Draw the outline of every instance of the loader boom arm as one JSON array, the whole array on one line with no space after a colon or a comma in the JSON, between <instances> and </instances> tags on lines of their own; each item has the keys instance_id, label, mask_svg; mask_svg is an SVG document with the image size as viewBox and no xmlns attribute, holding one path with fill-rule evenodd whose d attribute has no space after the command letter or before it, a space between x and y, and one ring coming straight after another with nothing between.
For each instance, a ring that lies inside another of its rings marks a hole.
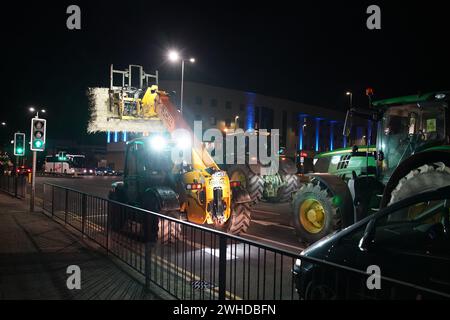
<instances>
[{"instance_id":1,"label":"loader boom arm","mask_svg":"<svg viewBox=\"0 0 450 320\"><path fill-rule=\"evenodd\" d=\"M172 104L167 93L162 91L158 91L155 101L155 107L156 113L161 120L166 129L171 133L177 129L183 129L187 131L192 138L192 164L195 169L203 170L207 168L213 168L216 170L220 170L218 166L210 154L204 147L203 143L197 139L190 126L189 126L179 110Z\"/></svg>"}]
</instances>

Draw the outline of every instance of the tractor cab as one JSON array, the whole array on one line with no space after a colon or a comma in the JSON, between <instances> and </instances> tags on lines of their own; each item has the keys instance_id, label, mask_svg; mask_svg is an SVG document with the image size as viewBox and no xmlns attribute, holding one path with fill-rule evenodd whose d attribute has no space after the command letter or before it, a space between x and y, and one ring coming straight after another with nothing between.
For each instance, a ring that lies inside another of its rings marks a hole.
<instances>
[{"instance_id":1,"label":"tractor cab","mask_svg":"<svg viewBox=\"0 0 450 320\"><path fill-rule=\"evenodd\" d=\"M439 146L448 143L447 139L448 111L448 105L445 99L446 94L429 94L421 96L411 96L374 102L373 104L380 112L377 134L377 141L378 163L380 178L383 183L387 183L393 172L398 166L403 161L416 153L435 146Z\"/></svg>"}]
</instances>

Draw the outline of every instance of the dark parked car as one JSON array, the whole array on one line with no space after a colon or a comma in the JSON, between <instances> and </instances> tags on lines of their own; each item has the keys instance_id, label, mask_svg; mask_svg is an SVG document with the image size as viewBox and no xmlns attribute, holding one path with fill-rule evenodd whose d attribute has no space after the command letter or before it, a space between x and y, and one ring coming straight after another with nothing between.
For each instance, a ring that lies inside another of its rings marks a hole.
<instances>
[{"instance_id":1,"label":"dark parked car","mask_svg":"<svg viewBox=\"0 0 450 320\"><path fill-rule=\"evenodd\" d=\"M116 171L108 167L100 167L95 169L95 175L100 176L112 176L116 175Z\"/></svg>"},{"instance_id":2,"label":"dark parked car","mask_svg":"<svg viewBox=\"0 0 450 320\"><path fill-rule=\"evenodd\" d=\"M394 204L339 232L335 233L312 245L301 253L302 258L297 260L293 269L296 288L302 299L358 299L362 298L395 299L414 299L450 297L450 186L438 190L417 195ZM381 281L381 290L369 290L366 282L369 276L368 266L379 266ZM398 279L401 283L391 281L385 278ZM335 267L336 263L344 268Z\"/></svg>"}]
</instances>

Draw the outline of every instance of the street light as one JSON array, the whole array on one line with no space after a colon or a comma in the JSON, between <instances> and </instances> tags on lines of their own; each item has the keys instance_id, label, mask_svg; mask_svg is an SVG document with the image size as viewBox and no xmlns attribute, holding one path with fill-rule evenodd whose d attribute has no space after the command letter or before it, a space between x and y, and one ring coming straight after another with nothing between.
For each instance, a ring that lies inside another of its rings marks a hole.
<instances>
[{"instance_id":1,"label":"street light","mask_svg":"<svg viewBox=\"0 0 450 320\"><path fill-rule=\"evenodd\" d=\"M36 116L34 117L39 118L39 112L44 113L46 113L46 109L42 109L38 110L34 107L29 107L29 111L33 113L36 112Z\"/></svg>"},{"instance_id":2,"label":"street light","mask_svg":"<svg viewBox=\"0 0 450 320\"><path fill-rule=\"evenodd\" d=\"M239 118L238 114L236 117L235 115L235 122L234 120L235 125L235 129L237 129L237 121Z\"/></svg>"},{"instance_id":3,"label":"street light","mask_svg":"<svg viewBox=\"0 0 450 320\"><path fill-rule=\"evenodd\" d=\"M352 108L352 92L348 91L347 90L346 95L349 96L350 102L350 108Z\"/></svg>"},{"instance_id":4,"label":"street light","mask_svg":"<svg viewBox=\"0 0 450 320\"><path fill-rule=\"evenodd\" d=\"M180 55L177 51L173 50L172 50L168 52L168 57L171 62L176 62L179 60L181 60L182 73L181 78L181 84L180 103L180 113L184 112L183 111L183 105L184 77L184 68L185 62L186 60L182 57ZM195 63L195 58L191 57L189 60L190 63Z\"/></svg>"},{"instance_id":5,"label":"street light","mask_svg":"<svg viewBox=\"0 0 450 320\"><path fill-rule=\"evenodd\" d=\"M6 122L1 122L1 126L6 126Z\"/></svg>"}]
</instances>

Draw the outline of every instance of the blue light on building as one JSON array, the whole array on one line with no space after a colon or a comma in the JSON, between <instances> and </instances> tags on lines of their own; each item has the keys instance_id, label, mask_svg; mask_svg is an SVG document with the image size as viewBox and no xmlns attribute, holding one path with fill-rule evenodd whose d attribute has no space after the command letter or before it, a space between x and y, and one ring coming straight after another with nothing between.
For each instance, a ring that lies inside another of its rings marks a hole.
<instances>
[{"instance_id":1,"label":"blue light on building","mask_svg":"<svg viewBox=\"0 0 450 320\"><path fill-rule=\"evenodd\" d=\"M112 132L108 131L107 132L107 142L108 144L111 142L110 133Z\"/></svg>"},{"instance_id":2,"label":"blue light on building","mask_svg":"<svg viewBox=\"0 0 450 320\"><path fill-rule=\"evenodd\" d=\"M330 121L330 151L333 151L334 149L334 126L336 122L337 121Z\"/></svg>"},{"instance_id":3,"label":"blue light on building","mask_svg":"<svg viewBox=\"0 0 450 320\"><path fill-rule=\"evenodd\" d=\"M114 133L114 142L117 143L118 141L118 133L116 130Z\"/></svg>"},{"instance_id":4,"label":"blue light on building","mask_svg":"<svg viewBox=\"0 0 450 320\"><path fill-rule=\"evenodd\" d=\"M316 118L316 125L315 142L315 151L318 152L320 148L320 121L324 119L321 118Z\"/></svg>"},{"instance_id":5,"label":"blue light on building","mask_svg":"<svg viewBox=\"0 0 450 320\"><path fill-rule=\"evenodd\" d=\"M255 94L253 93L247 92L246 95L246 126L245 130L254 130L255 118Z\"/></svg>"},{"instance_id":6,"label":"blue light on building","mask_svg":"<svg viewBox=\"0 0 450 320\"><path fill-rule=\"evenodd\" d=\"M127 133L125 130L123 133L123 142L127 142Z\"/></svg>"}]
</instances>

